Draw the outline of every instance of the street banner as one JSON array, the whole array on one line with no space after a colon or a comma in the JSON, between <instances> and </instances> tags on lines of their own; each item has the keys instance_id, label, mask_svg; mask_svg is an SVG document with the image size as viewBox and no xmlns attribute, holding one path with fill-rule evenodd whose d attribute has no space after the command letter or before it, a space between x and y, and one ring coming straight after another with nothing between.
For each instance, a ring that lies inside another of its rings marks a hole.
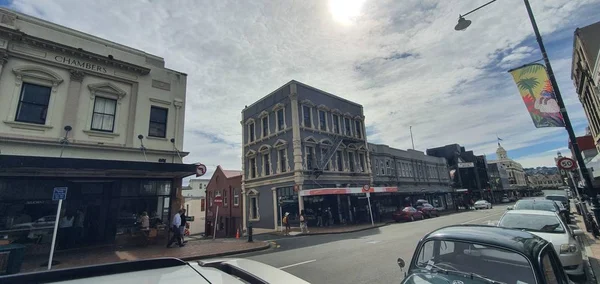
<instances>
[{"instance_id":1,"label":"street banner","mask_svg":"<svg viewBox=\"0 0 600 284\"><path fill-rule=\"evenodd\" d=\"M555 94L544 65L537 63L523 66L515 69L509 70L518 88L524 102L536 128L553 127L564 127L565 125L557 103Z\"/></svg>"}]
</instances>

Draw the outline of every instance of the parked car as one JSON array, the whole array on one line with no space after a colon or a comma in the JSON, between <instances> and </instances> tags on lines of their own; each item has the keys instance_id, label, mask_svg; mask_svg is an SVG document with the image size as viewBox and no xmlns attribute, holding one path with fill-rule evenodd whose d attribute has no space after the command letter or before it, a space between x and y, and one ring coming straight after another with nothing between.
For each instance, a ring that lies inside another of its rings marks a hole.
<instances>
[{"instance_id":1,"label":"parked car","mask_svg":"<svg viewBox=\"0 0 600 284\"><path fill-rule=\"evenodd\" d=\"M424 216L422 212L413 207L407 206L409 207L405 207L401 210L396 211L393 215L393 217L394 221L398 222L403 221L408 221L423 220Z\"/></svg>"},{"instance_id":2,"label":"parked car","mask_svg":"<svg viewBox=\"0 0 600 284\"><path fill-rule=\"evenodd\" d=\"M565 207L564 206L562 202L558 201L554 201L555 203L559 208L559 210L561 217L567 224L571 224L572 223L569 210Z\"/></svg>"},{"instance_id":3,"label":"parked car","mask_svg":"<svg viewBox=\"0 0 600 284\"><path fill-rule=\"evenodd\" d=\"M123 262L66 269L61 269L30 273L26 273L0 277L0 283L6 284L19 283L61 283L66 282L75 284L80 283L152 283L156 284L189 283L207 284L212 283L230 283L234 284L251 283L264 283L307 284L309 283L280 269L255 261L247 259L218 259L214 260L186 262L173 258L161 258L144 260Z\"/></svg>"},{"instance_id":4,"label":"parked car","mask_svg":"<svg viewBox=\"0 0 600 284\"><path fill-rule=\"evenodd\" d=\"M551 194L552 195L547 195L546 194L545 199L555 201L561 201L566 208L570 211L570 209L571 211L569 198L565 195Z\"/></svg>"},{"instance_id":5,"label":"parked car","mask_svg":"<svg viewBox=\"0 0 600 284\"><path fill-rule=\"evenodd\" d=\"M492 204L486 200L479 200L475 202L474 205L475 210L482 209L490 209L492 208Z\"/></svg>"},{"instance_id":6,"label":"parked car","mask_svg":"<svg viewBox=\"0 0 600 284\"><path fill-rule=\"evenodd\" d=\"M430 218L436 216L434 217L439 217L439 212L435 207L428 203L424 203L419 206L416 207L417 210L422 212L425 218Z\"/></svg>"},{"instance_id":7,"label":"parked car","mask_svg":"<svg viewBox=\"0 0 600 284\"><path fill-rule=\"evenodd\" d=\"M522 283L535 284L558 283L569 283L567 275L562 267L559 257L551 243L527 231L499 227L480 225L455 225L435 230L428 234L420 240L414 253L402 284L433 283L460 283L465 284L478 283ZM396 261L401 268L405 268L405 261L400 258Z\"/></svg>"},{"instance_id":8,"label":"parked car","mask_svg":"<svg viewBox=\"0 0 600 284\"><path fill-rule=\"evenodd\" d=\"M579 277L585 277L584 263L583 260L582 249L575 237L584 235L584 232L578 229L574 230L569 227L557 213L548 211L524 210L513 210L505 213L498 222L498 226L517 229L525 230L542 238L552 243L567 274Z\"/></svg>"},{"instance_id":9,"label":"parked car","mask_svg":"<svg viewBox=\"0 0 600 284\"><path fill-rule=\"evenodd\" d=\"M507 197L509 196L503 196L501 199L501 203L507 203L511 202L509 198Z\"/></svg>"},{"instance_id":10,"label":"parked car","mask_svg":"<svg viewBox=\"0 0 600 284\"><path fill-rule=\"evenodd\" d=\"M524 200L520 200L513 206L506 207L509 210L539 210L556 212L560 212L560 208L554 202L550 200L536 199L528 199Z\"/></svg>"}]
</instances>

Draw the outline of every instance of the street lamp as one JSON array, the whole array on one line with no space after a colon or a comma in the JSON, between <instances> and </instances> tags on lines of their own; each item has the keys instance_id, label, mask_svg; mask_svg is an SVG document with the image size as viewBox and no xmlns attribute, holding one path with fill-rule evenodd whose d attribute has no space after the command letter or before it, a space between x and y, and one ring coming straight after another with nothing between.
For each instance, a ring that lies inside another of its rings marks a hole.
<instances>
[{"instance_id":1,"label":"street lamp","mask_svg":"<svg viewBox=\"0 0 600 284\"><path fill-rule=\"evenodd\" d=\"M532 27L546 66L548 75L555 93L557 102L564 120L566 130L567 130L575 156L580 168L588 190L591 196L591 200L593 205L593 211L598 223L600 220L600 203L596 196L597 193L594 189L583 158L578 145L576 137L567 112L557 83L544 45L536 22L530 4L528 0L524 0L524 1ZM455 27L455 30L464 30L471 25L471 21L465 19L464 17L498 0L493 0L463 15L459 15L458 23Z\"/></svg>"}]
</instances>

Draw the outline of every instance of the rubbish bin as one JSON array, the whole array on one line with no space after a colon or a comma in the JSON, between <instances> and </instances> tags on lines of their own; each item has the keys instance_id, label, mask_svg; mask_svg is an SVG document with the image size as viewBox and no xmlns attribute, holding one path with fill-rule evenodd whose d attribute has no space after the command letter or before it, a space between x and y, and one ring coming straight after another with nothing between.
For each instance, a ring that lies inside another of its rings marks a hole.
<instances>
[{"instance_id":1,"label":"rubbish bin","mask_svg":"<svg viewBox=\"0 0 600 284\"><path fill-rule=\"evenodd\" d=\"M7 245L0 246L0 275L4 275L15 274L20 272L22 263L24 259L25 249L27 248L23 245L17 244L11 244Z\"/></svg>"}]
</instances>

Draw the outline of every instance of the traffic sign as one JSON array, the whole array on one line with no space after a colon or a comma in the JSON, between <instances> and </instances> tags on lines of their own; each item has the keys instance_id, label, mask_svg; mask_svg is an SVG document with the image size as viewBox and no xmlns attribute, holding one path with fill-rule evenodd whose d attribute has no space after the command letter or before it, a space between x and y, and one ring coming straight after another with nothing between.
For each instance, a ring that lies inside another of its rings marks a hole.
<instances>
[{"instance_id":1,"label":"traffic sign","mask_svg":"<svg viewBox=\"0 0 600 284\"><path fill-rule=\"evenodd\" d=\"M362 188L362 192L368 193L370 192L374 192L374 188L371 188L370 185L364 185Z\"/></svg>"},{"instance_id":2,"label":"traffic sign","mask_svg":"<svg viewBox=\"0 0 600 284\"><path fill-rule=\"evenodd\" d=\"M220 206L223 202L223 198L220 196L215 196L213 200L213 203L218 206Z\"/></svg>"},{"instance_id":3,"label":"traffic sign","mask_svg":"<svg viewBox=\"0 0 600 284\"><path fill-rule=\"evenodd\" d=\"M577 168L577 163L572 159L567 157L563 157L557 160L557 167L564 170L573 170Z\"/></svg>"},{"instance_id":4,"label":"traffic sign","mask_svg":"<svg viewBox=\"0 0 600 284\"><path fill-rule=\"evenodd\" d=\"M55 201L61 200L65 200L67 196L67 192L68 188L66 187L55 187L53 191L53 193L52 200Z\"/></svg>"},{"instance_id":5,"label":"traffic sign","mask_svg":"<svg viewBox=\"0 0 600 284\"><path fill-rule=\"evenodd\" d=\"M205 165L203 164L197 164L196 167L196 177L198 177L202 176L206 173L207 169Z\"/></svg>"}]
</instances>

